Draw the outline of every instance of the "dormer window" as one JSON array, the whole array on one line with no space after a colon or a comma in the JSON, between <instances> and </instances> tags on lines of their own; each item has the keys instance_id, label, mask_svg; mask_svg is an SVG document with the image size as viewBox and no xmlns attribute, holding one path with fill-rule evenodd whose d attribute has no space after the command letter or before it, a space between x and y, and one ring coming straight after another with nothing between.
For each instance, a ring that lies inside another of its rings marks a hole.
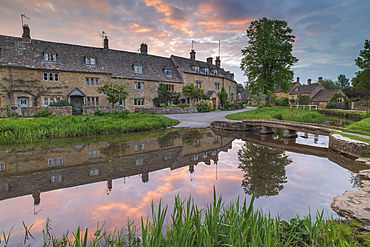
<instances>
[{"instance_id":1,"label":"dormer window","mask_svg":"<svg viewBox=\"0 0 370 247\"><path fill-rule=\"evenodd\" d=\"M195 73L199 73L200 70L199 66L195 66Z\"/></svg>"},{"instance_id":2,"label":"dormer window","mask_svg":"<svg viewBox=\"0 0 370 247\"><path fill-rule=\"evenodd\" d=\"M216 69L213 71L215 76L219 75L218 74L218 70Z\"/></svg>"},{"instance_id":3,"label":"dormer window","mask_svg":"<svg viewBox=\"0 0 370 247\"><path fill-rule=\"evenodd\" d=\"M165 69L165 75L168 77L172 77L172 70L170 69Z\"/></svg>"},{"instance_id":4,"label":"dormer window","mask_svg":"<svg viewBox=\"0 0 370 247\"><path fill-rule=\"evenodd\" d=\"M207 68L205 68L205 74L208 75L209 75L209 69Z\"/></svg>"},{"instance_id":5,"label":"dormer window","mask_svg":"<svg viewBox=\"0 0 370 247\"><path fill-rule=\"evenodd\" d=\"M134 65L134 72L137 73L142 74L142 65Z\"/></svg>"},{"instance_id":6,"label":"dormer window","mask_svg":"<svg viewBox=\"0 0 370 247\"><path fill-rule=\"evenodd\" d=\"M86 57L85 59L85 63L88 65L95 65L96 63L96 61L94 57Z\"/></svg>"},{"instance_id":7,"label":"dormer window","mask_svg":"<svg viewBox=\"0 0 370 247\"><path fill-rule=\"evenodd\" d=\"M57 57L57 53L50 47L48 48L44 51L44 60L47 61L51 62L55 62Z\"/></svg>"}]
</instances>

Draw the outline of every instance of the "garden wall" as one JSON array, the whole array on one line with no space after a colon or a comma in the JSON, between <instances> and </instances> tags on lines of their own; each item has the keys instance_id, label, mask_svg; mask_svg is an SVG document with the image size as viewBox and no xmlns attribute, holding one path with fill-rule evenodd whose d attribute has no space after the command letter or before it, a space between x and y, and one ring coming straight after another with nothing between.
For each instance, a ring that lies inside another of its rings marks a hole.
<instances>
[{"instance_id":1,"label":"garden wall","mask_svg":"<svg viewBox=\"0 0 370 247\"><path fill-rule=\"evenodd\" d=\"M140 113L157 114L161 115L170 114L180 114L191 113L195 113L197 112L197 108L195 107L183 107L185 108L177 107L156 107L152 108L139 108L138 111Z\"/></svg>"},{"instance_id":2,"label":"garden wall","mask_svg":"<svg viewBox=\"0 0 370 247\"><path fill-rule=\"evenodd\" d=\"M124 108L120 106L113 106L109 105L111 106L84 106L82 107L83 115L94 115L96 111L100 110L101 112L108 113L120 111L125 111L125 108Z\"/></svg>"},{"instance_id":3,"label":"garden wall","mask_svg":"<svg viewBox=\"0 0 370 247\"><path fill-rule=\"evenodd\" d=\"M365 111L370 110L368 106L364 103L360 102L350 102L350 109L353 110L360 110Z\"/></svg>"},{"instance_id":4,"label":"garden wall","mask_svg":"<svg viewBox=\"0 0 370 247\"><path fill-rule=\"evenodd\" d=\"M7 116L7 109L5 108L0 108L0 117Z\"/></svg>"},{"instance_id":5,"label":"garden wall","mask_svg":"<svg viewBox=\"0 0 370 247\"><path fill-rule=\"evenodd\" d=\"M360 141L350 139L350 138L345 137L338 134L331 134L329 138L329 148L341 153L344 153L351 156L358 157L362 157L363 153L370 152L370 144L365 143Z\"/></svg>"},{"instance_id":6,"label":"garden wall","mask_svg":"<svg viewBox=\"0 0 370 247\"><path fill-rule=\"evenodd\" d=\"M42 110L47 110L51 112L52 112L52 116L67 116L72 115L72 106L56 107L36 107L32 106L30 107L23 107L21 108L22 116L26 117L29 116L33 116L39 112L44 111Z\"/></svg>"}]
</instances>

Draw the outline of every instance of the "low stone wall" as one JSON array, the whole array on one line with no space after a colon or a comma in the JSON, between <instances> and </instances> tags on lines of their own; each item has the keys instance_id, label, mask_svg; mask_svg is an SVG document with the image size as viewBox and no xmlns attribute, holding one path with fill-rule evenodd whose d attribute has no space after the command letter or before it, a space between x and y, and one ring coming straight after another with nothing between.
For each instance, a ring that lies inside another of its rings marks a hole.
<instances>
[{"instance_id":1,"label":"low stone wall","mask_svg":"<svg viewBox=\"0 0 370 247\"><path fill-rule=\"evenodd\" d=\"M195 113L197 112L197 108L195 107L183 107L185 108L177 107L156 107L152 108L138 108L138 112L140 113L157 114L161 115L170 114L180 114L191 113Z\"/></svg>"},{"instance_id":2,"label":"low stone wall","mask_svg":"<svg viewBox=\"0 0 370 247\"><path fill-rule=\"evenodd\" d=\"M331 134L329 138L329 148L341 153L356 157L360 157L363 156L363 153L368 152L370 152L370 144L365 143L360 141L350 139L339 134Z\"/></svg>"},{"instance_id":3,"label":"low stone wall","mask_svg":"<svg viewBox=\"0 0 370 247\"><path fill-rule=\"evenodd\" d=\"M369 105L368 107L365 103L359 102L351 102L350 105L350 109L353 110L357 110L368 111L369 109Z\"/></svg>"},{"instance_id":4,"label":"low stone wall","mask_svg":"<svg viewBox=\"0 0 370 247\"><path fill-rule=\"evenodd\" d=\"M52 112L52 116L67 116L72 115L72 106L56 107L36 107L33 106L29 107L23 107L21 108L22 116L26 117L29 116L33 116L40 112L44 110L48 110L48 111Z\"/></svg>"},{"instance_id":5,"label":"low stone wall","mask_svg":"<svg viewBox=\"0 0 370 247\"><path fill-rule=\"evenodd\" d=\"M7 109L5 108L0 108L0 117L7 116Z\"/></svg>"},{"instance_id":6,"label":"low stone wall","mask_svg":"<svg viewBox=\"0 0 370 247\"><path fill-rule=\"evenodd\" d=\"M216 129L225 130L243 131L248 131L256 129L249 125L247 125L243 122L241 121L237 122L219 121L214 121L212 126Z\"/></svg>"},{"instance_id":7,"label":"low stone wall","mask_svg":"<svg viewBox=\"0 0 370 247\"><path fill-rule=\"evenodd\" d=\"M101 112L108 113L120 111L124 111L125 109L124 107L118 106L84 106L82 107L83 115L94 115L96 111L100 110Z\"/></svg>"}]
</instances>

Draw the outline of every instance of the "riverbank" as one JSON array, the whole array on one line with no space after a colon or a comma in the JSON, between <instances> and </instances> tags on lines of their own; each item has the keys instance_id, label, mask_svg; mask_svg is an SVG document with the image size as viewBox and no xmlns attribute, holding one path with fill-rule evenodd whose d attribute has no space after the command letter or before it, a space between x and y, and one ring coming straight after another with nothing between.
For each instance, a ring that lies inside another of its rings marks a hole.
<instances>
[{"instance_id":1,"label":"riverbank","mask_svg":"<svg viewBox=\"0 0 370 247\"><path fill-rule=\"evenodd\" d=\"M162 116L147 114L137 114L113 113L102 116L66 116L60 117L28 118L4 119L0 121L0 144L29 143L51 138L75 137L80 136L101 135L151 130L170 127L179 123L179 121Z\"/></svg>"},{"instance_id":2,"label":"riverbank","mask_svg":"<svg viewBox=\"0 0 370 247\"><path fill-rule=\"evenodd\" d=\"M361 225L353 220L349 221L326 219L321 211L313 215L309 214L305 217L296 216L288 221L281 220L277 217L272 217L267 213L254 210L253 205L255 197L253 196L250 202L238 200L225 204L221 197L217 197L215 191L213 201L204 208L199 208L192 199L182 200L177 196L174 202L173 211L170 216L166 206L161 205L160 201L158 205L152 205L151 217L142 220L140 225L135 222L129 222L125 228L117 228L111 233L98 224L96 232L78 227L76 232L65 233L62 237L52 235L52 222L48 219L44 228L44 246L48 246L54 243L55 246L107 246L106 243L115 243L114 246L307 246L370 246L370 233L360 233ZM32 234L32 229L25 227L26 235ZM27 244L31 243L31 239L25 238ZM9 238L4 240L5 244L9 241ZM9 236L8 233L4 233L4 236Z\"/></svg>"}]
</instances>

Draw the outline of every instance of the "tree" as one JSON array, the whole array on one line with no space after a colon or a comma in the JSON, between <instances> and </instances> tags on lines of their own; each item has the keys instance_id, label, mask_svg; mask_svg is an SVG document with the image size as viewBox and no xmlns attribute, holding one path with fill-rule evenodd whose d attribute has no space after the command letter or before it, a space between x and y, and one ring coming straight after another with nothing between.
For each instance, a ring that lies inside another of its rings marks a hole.
<instances>
[{"instance_id":1,"label":"tree","mask_svg":"<svg viewBox=\"0 0 370 247\"><path fill-rule=\"evenodd\" d=\"M241 62L241 68L246 76L248 77L249 85L249 90L251 90L253 95L263 94L267 95L266 104L269 104L271 95L273 95L275 90L279 88L286 92L289 90L291 82L293 78L293 73L290 69L292 65L296 63L298 59L292 55L292 49L295 36L291 34L293 30L287 26L287 22L275 19L271 20L264 17L258 20L253 21L247 30L248 41L249 45L242 51L243 58Z\"/></svg>"},{"instance_id":2,"label":"tree","mask_svg":"<svg viewBox=\"0 0 370 247\"><path fill-rule=\"evenodd\" d=\"M200 88L198 88L193 85L183 86L183 95L191 100L192 104L194 100L198 98L203 98L204 94L204 90Z\"/></svg>"},{"instance_id":3,"label":"tree","mask_svg":"<svg viewBox=\"0 0 370 247\"><path fill-rule=\"evenodd\" d=\"M179 100L178 99L180 95L180 93L172 92L168 90L167 89L165 84L160 83L158 90L158 95L157 97L153 99L154 105L159 106L160 106L161 103L168 105L168 101L170 100L174 100L175 102Z\"/></svg>"},{"instance_id":4,"label":"tree","mask_svg":"<svg viewBox=\"0 0 370 247\"><path fill-rule=\"evenodd\" d=\"M107 83L102 86L97 88L97 91L100 93L104 93L107 97L108 101L113 105L117 103L122 100L124 100L128 97L129 93L127 88L124 84L117 82L118 83L109 82L111 83Z\"/></svg>"},{"instance_id":5,"label":"tree","mask_svg":"<svg viewBox=\"0 0 370 247\"><path fill-rule=\"evenodd\" d=\"M245 91L245 89L242 84L237 83L239 84L237 84L236 92L237 94Z\"/></svg>"},{"instance_id":6,"label":"tree","mask_svg":"<svg viewBox=\"0 0 370 247\"><path fill-rule=\"evenodd\" d=\"M333 88L339 88L339 85L335 83L332 79L323 79L322 82L323 86L328 89Z\"/></svg>"},{"instance_id":7,"label":"tree","mask_svg":"<svg viewBox=\"0 0 370 247\"><path fill-rule=\"evenodd\" d=\"M350 86L349 79L350 78L345 78L347 77L343 74L340 74L338 77L338 81L337 79L336 84L341 88L345 88Z\"/></svg>"},{"instance_id":8,"label":"tree","mask_svg":"<svg viewBox=\"0 0 370 247\"><path fill-rule=\"evenodd\" d=\"M360 52L359 57L355 59L355 65L359 67L360 71L356 72L356 76L352 79L352 83L355 87L360 89L365 92L369 97L370 93L370 44L369 40L365 40L364 50L360 50Z\"/></svg>"},{"instance_id":9,"label":"tree","mask_svg":"<svg viewBox=\"0 0 370 247\"><path fill-rule=\"evenodd\" d=\"M220 102L220 105L226 105L227 103L228 95L224 87L222 87L221 92L218 94Z\"/></svg>"}]
</instances>

